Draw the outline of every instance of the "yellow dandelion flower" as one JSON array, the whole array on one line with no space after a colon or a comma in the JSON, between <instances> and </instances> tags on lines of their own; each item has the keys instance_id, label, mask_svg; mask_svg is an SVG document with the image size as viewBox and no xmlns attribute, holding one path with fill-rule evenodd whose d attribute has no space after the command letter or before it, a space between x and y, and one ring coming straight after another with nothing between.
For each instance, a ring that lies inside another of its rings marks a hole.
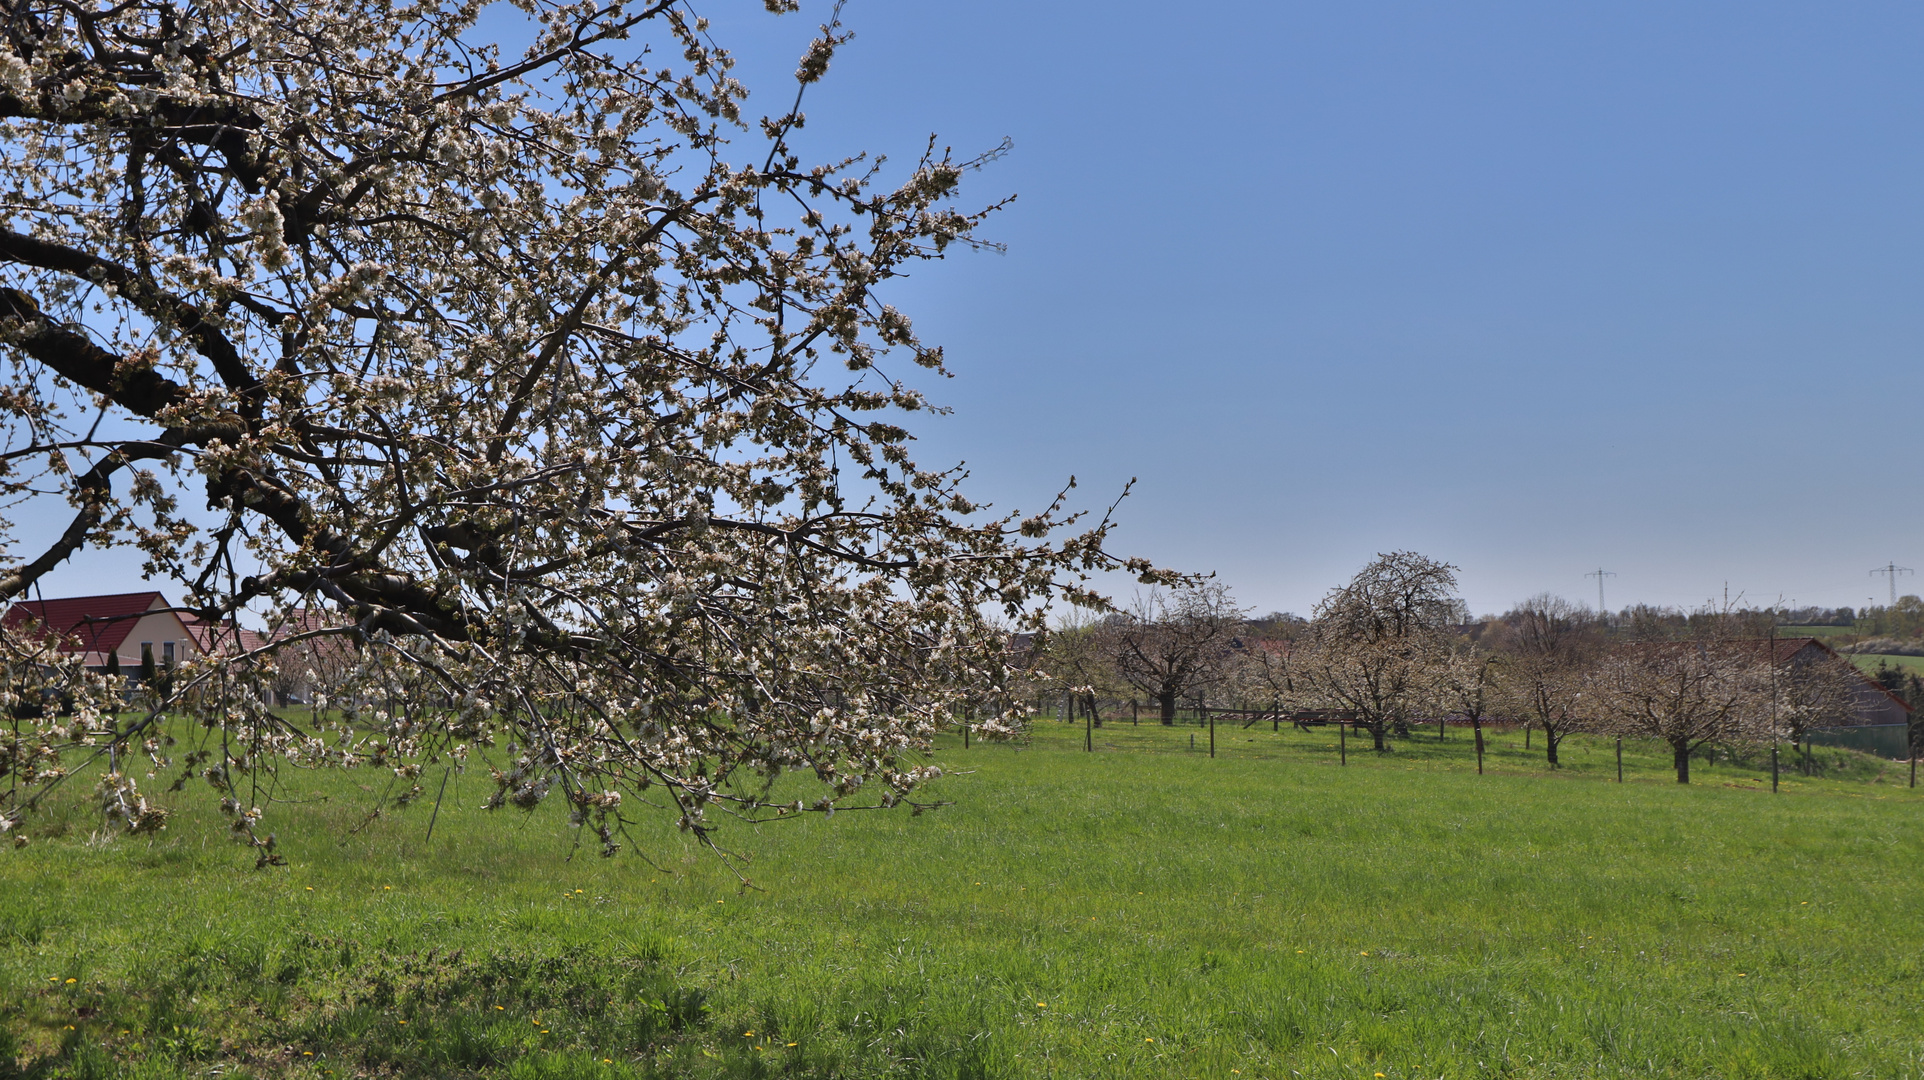
<instances>
[{"instance_id":1,"label":"yellow dandelion flower","mask_svg":"<svg viewBox=\"0 0 1924 1080\"><path fill-rule=\"evenodd\" d=\"M1045 1008L1047 1007L1046 1003L1041 1002L1037 1002L1036 1005L1039 1008Z\"/></svg>"},{"instance_id":2,"label":"yellow dandelion flower","mask_svg":"<svg viewBox=\"0 0 1924 1080\"><path fill-rule=\"evenodd\" d=\"M1145 1043L1153 1043L1156 1041L1152 1038L1145 1038Z\"/></svg>"},{"instance_id":3,"label":"yellow dandelion flower","mask_svg":"<svg viewBox=\"0 0 1924 1080\"><path fill-rule=\"evenodd\" d=\"M798 1046L798 1042L790 1042L785 1044L786 1046L791 1048Z\"/></svg>"},{"instance_id":4,"label":"yellow dandelion flower","mask_svg":"<svg viewBox=\"0 0 1924 1080\"><path fill-rule=\"evenodd\" d=\"M66 984L73 984L77 982L77 978L67 978L65 981Z\"/></svg>"}]
</instances>

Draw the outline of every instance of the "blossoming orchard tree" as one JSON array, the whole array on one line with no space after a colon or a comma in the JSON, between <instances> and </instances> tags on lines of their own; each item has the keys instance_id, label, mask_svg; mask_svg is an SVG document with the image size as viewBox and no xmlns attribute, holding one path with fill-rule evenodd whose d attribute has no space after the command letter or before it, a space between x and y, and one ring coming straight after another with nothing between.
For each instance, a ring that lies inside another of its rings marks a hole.
<instances>
[{"instance_id":1,"label":"blossoming orchard tree","mask_svg":"<svg viewBox=\"0 0 1924 1080\"><path fill-rule=\"evenodd\" d=\"M1454 705L1439 690L1438 679L1449 670L1451 630L1467 618L1463 602L1456 597L1456 567L1407 550L1379 555L1344 586L1333 590L1318 603L1304 646L1295 662L1296 677L1317 697L1353 714L1372 736L1375 751L1386 751L1389 731L1406 737L1411 716L1426 704Z\"/></svg>"},{"instance_id":2,"label":"blossoming orchard tree","mask_svg":"<svg viewBox=\"0 0 1924 1080\"><path fill-rule=\"evenodd\" d=\"M137 774L217 788L240 836L274 858L258 810L280 764L391 767L403 799L418 796L424 766L474 759L494 771L493 805L532 806L556 792L611 854L635 801L654 801L705 837L720 813L750 817L904 803L933 771L917 753L963 697L979 706L1007 676L999 621L1020 622L1054 597L1097 605L1086 575L1123 568L1154 584L1168 575L1104 551L1107 519L1088 527L1058 503L1035 517L989 516L961 491L962 472L915 465L904 417L930 409L909 378L941 376L944 360L879 291L907 267L976 241L984 214L955 204L969 162L932 149L889 183L878 159L806 163L790 145L802 98L847 36L833 19L810 46L776 111L752 119L727 53L682 2L516 3L539 31L523 55L507 55L475 32L480 3L372 0L0 0L0 357L4 357L5 487L17 520L61 520L32 551L10 525L0 599L25 594L53 566L115 544L138 545L152 574L179 582L194 617L230 625L301 605L335 613L289 641L333 640L354 659L318 720L287 719L260 704L277 662L272 648L189 663L119 719L111 692L29 627L5 639L11 732L0 755L0 830L21 828L35 802L85 760L112 758L101 796L109 814L136 830L160 828L165 816L135 785ZM215 736L175 745L164 717L194 716ZM771 788L785 771L811 773L817 789Z\"/></svg>"}]
</instances>

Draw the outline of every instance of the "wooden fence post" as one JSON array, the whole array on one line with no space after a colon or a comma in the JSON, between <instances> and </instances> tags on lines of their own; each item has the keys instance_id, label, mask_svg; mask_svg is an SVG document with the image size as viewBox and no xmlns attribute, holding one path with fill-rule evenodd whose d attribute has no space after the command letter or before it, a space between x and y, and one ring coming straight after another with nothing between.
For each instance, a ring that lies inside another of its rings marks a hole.
<instances>
[{"instance_id":1,"label":"wooden fence post","mask_svg":"<svg viewBox=\"0 0 1924 1080\"><path fill-rule=\"evenodd\" d=\"M1215 719L1205 706L1201 708L1208 726L1209 736L1209 756L1213 759L1215 755Z\"/></svg>"},{"instance_id":2,"label":"wooden fence post","mask_svg":"<svg viewBox=\"0 0 1924 1080\"><path fill-rule=\"evenodd\" d=\"M1480 721L1473 721L1474 735L1478 774L1482 775L1484 771L1484 739Z\"/></svg>"},{"instance_id":3,"label":"wooden fence post","mask_svg":"<svg viewBox=\"0 0 1924 1080\"><path fill-rule=\"evenodd\" d=\"M1346 766L1346 734L1347 726L1345 721L1338 719L1339 733L1339 764Z\"/></svg>"},{"instance_id":4,"label":"wooden fence post","mask_svg":"<svg viewBox=\"0 0 1924 1080\"><path fill-rule=\"evenodd\" d=\"M1616 756L1617 782L1621 784L1623 780L1622 747L1622 736L1616 737Z\"/></svg>"},{"instance_id":5,"label":"wooden fence post","mask_svg":"<svg viewBox=\"0 0 1924 1080\"><path fill-rule=\"evenodd\" d=\"M1092 733L1092 727L1093 721L1089 714L1085 711L1085 752L1092 752L1093 748Z\"/></svg>"}]
</instances>

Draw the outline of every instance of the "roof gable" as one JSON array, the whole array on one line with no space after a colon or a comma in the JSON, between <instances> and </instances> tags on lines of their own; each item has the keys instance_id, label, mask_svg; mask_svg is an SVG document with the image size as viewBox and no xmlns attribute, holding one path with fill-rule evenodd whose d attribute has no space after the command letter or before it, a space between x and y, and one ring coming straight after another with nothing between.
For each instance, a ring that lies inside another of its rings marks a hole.
<instances>
[{"instance_id":1,"label":"roof gable","mask_svg":"<svg viewBox=\"0 0 1924 1080\"><path fill-rule=\"evenodd\" d=\"M62 638L61 651L109 652L117 650L142 616L151 610L170 606L159 591L142 592L15 602L0 622L10 629L35 621Z\"/></svg>"}]
</instances>

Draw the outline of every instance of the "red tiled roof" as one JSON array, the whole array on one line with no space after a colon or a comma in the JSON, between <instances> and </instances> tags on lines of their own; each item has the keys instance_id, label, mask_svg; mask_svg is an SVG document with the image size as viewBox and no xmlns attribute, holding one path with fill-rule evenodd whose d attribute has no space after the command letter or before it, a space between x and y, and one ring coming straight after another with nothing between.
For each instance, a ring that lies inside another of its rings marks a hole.
<instances>
[{"instance_id":1,"label":"red tiled roof","mask_svg":"<svg viewBox=\"0 0 1924 1080\"><path fill-rule=\"evenodd\" d=\"M38 622L64 639L61 646L63 652L108 652L117 650L141 616L159 600L166 603L158 591L16 602L6 613L0 623L11 629L29 621Z\"/></svg>"}]
</instances>

